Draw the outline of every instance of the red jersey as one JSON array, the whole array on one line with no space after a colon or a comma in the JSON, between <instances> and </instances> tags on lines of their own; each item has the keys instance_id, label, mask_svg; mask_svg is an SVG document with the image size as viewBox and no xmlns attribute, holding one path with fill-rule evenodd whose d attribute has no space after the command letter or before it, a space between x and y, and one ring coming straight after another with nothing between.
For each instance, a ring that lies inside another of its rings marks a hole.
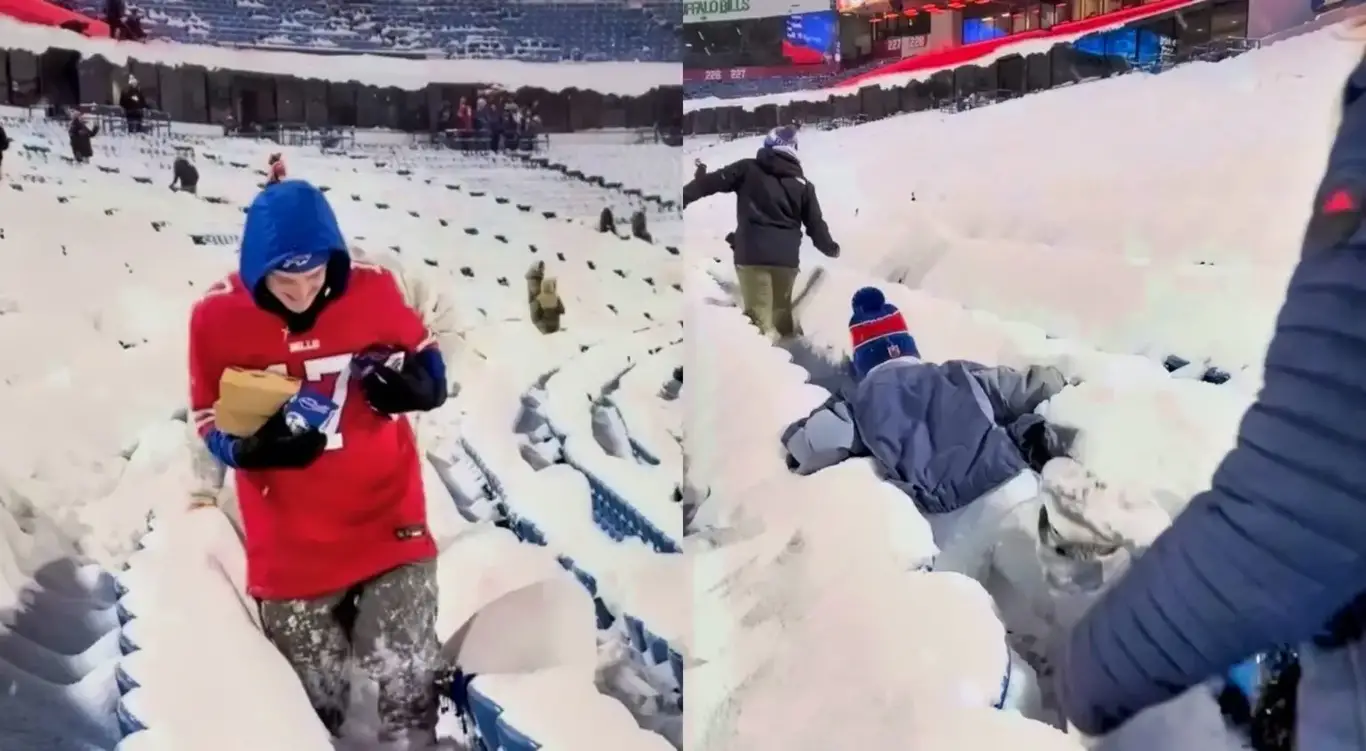
<instances>
[{"instance_id":1,"label":"red jersey","mask_svg":"<svg viewBox=\"0 0 1366 751\"><path fill-rule=\"evenodd\" d=\"M191 406L201 438L213 430L212 407L218 398L220 377L228 367L279 371L300 379L340 407L324 428L329 444L324 454L307 468L236 472L236 486L246 543L249 594L260 599L305 599L344 589L394 567L432 557L437 551L427 526L419 449L407 417L383 415L370 408L350 370L352 355L381 344L414 352L434 344L418 313L406 305L394 274L380 267L353 261L346 290L323 309L310 331L291 335L281 318L258 307L237 273L218 283L192 308L189 345Z\"/></svg>"}]
</instances>

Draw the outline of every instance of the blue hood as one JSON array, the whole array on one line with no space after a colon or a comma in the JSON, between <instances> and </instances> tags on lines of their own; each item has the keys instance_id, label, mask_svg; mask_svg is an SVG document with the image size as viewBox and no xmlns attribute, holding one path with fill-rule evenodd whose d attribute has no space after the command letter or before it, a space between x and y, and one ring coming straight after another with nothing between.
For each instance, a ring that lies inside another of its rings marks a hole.
<instances>
[{"instance_id":1,"label":"blue hood","mask_svg":"<svg viewBox=\"0 0 1366 751\"><path fill-rule=\"evenodd\" d=\"M330 204L318 188L303 180L288 180L268 187L259 194L248 210L240 249L239 272L245 286L254 292L263 278L286 259L300 254L327 253L349 256L347 245Z\"/></svg>"}]
</instances>

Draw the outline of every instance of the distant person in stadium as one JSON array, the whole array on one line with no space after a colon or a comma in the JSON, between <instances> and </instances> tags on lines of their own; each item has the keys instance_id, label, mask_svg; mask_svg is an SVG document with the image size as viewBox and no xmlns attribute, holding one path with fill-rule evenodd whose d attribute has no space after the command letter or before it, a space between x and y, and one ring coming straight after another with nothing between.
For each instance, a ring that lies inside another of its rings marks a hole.
<instances>
[{"instance_id":1,"label":"distant person in stadium","mask_svg":"<svg viewBox=\"0 0 1366 751\"><path fill-rule=\"evenodd\" d=\"M648 229L647 217L643 210L637 210L632 214L631 221L631 228L632 236L645 242L649 243L653 243L653 238Z\"/></svg>"},{"instance_id":2,"label":"distant person in stadium","mask_svg":"<svg viewBox=\"0 0 1366 751\"><path fill-rule=\"evenodd\" d=\"M120 97L119 105L123 110L129 134L143 132L143 125L144 113L147 108L147 102L138 80L135 76L129 76L128 83Z\"/></svg>"},{"instance_id":3,"label":"distant person in stadium","mask_svg":"<svg viewBox=\"0 0 1366 751\"><path fill-rule=\"evenodd\" d=\"M199 173L194 163L194 153L192 149L188 149L176 156L173 165L173 180L170 186L170 190L189 193L197 196L197 187L199 179Z\"/></svg>"},{"instance_id":4,"label":"distant person in stadium","mask_svg":"<svg viewBox=\"0 0 1366 751\"><path fill-rule=\"evenodd\" d=\"M461 137L467 137L475 130L474 117L474 111L470 105L467 97L461 97L455 115L455 127L460 133Z\"/></svg>"},{"instance_id":5,"label":"distant person in stadium","mask_svg":"<svg viewBox=\"0 0 1366 751\"><path fill-rule=\"evenodd\" d=\"M694 166L693 181L700 180L708 174L708 171L706 166L701 159L694 159Z\"/></svg>"},{"instance_id":6,"label":"distant person in stadium","mask_svg":"<svg viewBox=\"0 0 1366 751\"><path fill-rule=\"evenodd\" d=\"M126 5L124 0L106 0L104 7L104 19L110 31L111 38L117 40L124 39L127 35L124 20L126 13Z\"/></svg>"},{"instance_id":7,"label":"distant person in stadium","mask_svg":"<svg viewBox=\"0 0 1366 751\"><path fill-rule=\"evenodd\" d=\"M81 112L77 110L72 110L72 118L68 130L69 141L73 159L79 164L88 163L93 157L93 151L92 140L99 132L98 126L92 127L86 124Z\"/></svg>"},{"instance_id":8,"label":"distant person in stadium","mask_svg":"<svg viewBox=\"0 0 1366 751\"><path fill-rule=\"evenodd\" d=\"M797 129L783 126L770 132L754 158L741 160L689 182L683 189L683 206L718 193L736 194L737 227L735 233L734 258L745 314L773 341L799 335L792 308L792 293L799 266L803 224L817 249L828 257L839 257L840 247L830 235L813 185L805 178L798 154Z\"/></svg>"},{"instance_id":9,"label":"distant person in stadium","mask_svg":"<svg viewBox=\"0 0 1366 751\"><path fill-rule=\"evenodd\" d=\"M541 283L545 276L546 267L544 261L537 261L531 265L525 275L527 290L527 299L529 305L541 291Z\"/></svg>"},{"instance_id":10,"label":"distant person in stadium","mask_svg":"<svg viewBox=\"0 0 1366 751\"><path fill-rule=\"evenodd\" d=\"M3 179L3 166L4 154L8 149L10 144L10 140L2 124L0 124L0 179Z\"/></svg>"},{"instance_id":11,"label":"distant person in stadium","mask_svg":"<svg viewBox=\"0 0 1366 751\"><path fill-rule=\"evenodd\" d=\"M609 206L605 207L600 213L598 227L599 233L610 233L615 234L616 228L614 215Z\"/></svg>"},{"instance_id":12,"label":"distant person in stadium","mask_svg":"<svg viewBox=\"0 0 1366 751\"><path fill-rule=\"evenodd\" d=\"M558 295L556 278L547 275L541 280L539 292L530 302L530 317L532 322L542 334L557 333L561 328L561 318L566 313L562 298Z\"/></svg>"},{"instance_id":13,"label":"distant person in stadium","mask_svg":"<svg viewBox=\"0 0 1366 751\"><path fill-rule=\"evenodd\" d=\"M147 35L142 23L141 12L137 9L132 9L128 13L125 19L125 27L127 35L127 39L131 41L142 41L146 39Z\"/></svg>"},{"instance_id":14,"label":"distant person in stadium","mask_svg":"<svg viewBox=\"0 0 1366 751\"><path fill-rule=\"evenodd\" d=\"M1360 60L1339 104L1341 120L1273 336L1266 353L1261 390L1240 424L1237 440L1212 477L1211 488L1195 496L1145 554L1081 619L1061 648L1057 673L1061 707L1074 728L1094 737L1120 731L1136 715L1218 675L1248 657L1285 645L1297 646L1300 674L1291 747L1304 751L1359 751L1366 748L1366 578L1366 394L1361 385L1366 368L1366 296L1362 290L1366 271L1366 97L1360 97L1366 62Z\"/></svg>"},{"instance_id":15,"label":"distant person in stadium","mask_svg":"<svg viewBox=\"0 0 1366 751\"><path fill-rule=\"evenodd\" d=\"M267 185L274 185L286 179L287 175L286 167L283 159L281 153L272 153L268 159L268 168Z\"/></svg>"},{"instance_id":16,"label":"distant person in stadium","mask_svg":"<svg viewBox=\"0 0 1366 751\"><path fill-rule=\"evenodd\" d=\"M192 309L189 334L190 404L193 424L213 457L234 470L248 565L248 591L258 600L265 634L293 666L321 720L335 736L342 730L350 695L350 663L353 656L379 683L379 741L423 748L434 743L437 714L436 548L427 523L419 449L407 414L435 409L447 400L445 361L420 317L406 303L396 275L383 267L353 262L332 209L321 191L304 181L285 181L259 194L247 212L237 273L214 285ZM231 435L219 429L220 380L231 367L261 371L277 367L335 403L337 411L319 429L285 418L288 403L249 435Z\"/></svg>"}]
</instances>

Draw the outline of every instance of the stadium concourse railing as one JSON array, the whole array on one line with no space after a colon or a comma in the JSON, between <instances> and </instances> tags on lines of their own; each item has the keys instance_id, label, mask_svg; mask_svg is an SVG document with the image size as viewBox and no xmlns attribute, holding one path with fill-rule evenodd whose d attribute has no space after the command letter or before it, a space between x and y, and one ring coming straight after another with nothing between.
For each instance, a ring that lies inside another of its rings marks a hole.
<instances>
[{"instance_id":1,"label":"stadium concourse railing","mask_svg":"<svg viewBox=\"0 0 1366 751\"><path fill-rule=\"evenodd\" d=\"M709 135L736 138L763 133L780 124L802 124L830 130L898 115L927 111L962 112L1040 92L1129 73L1160 73L1183 64L1196 61L1215 62L1234 57L1261 46L1258 41L1246 39L1221 39L1180 51L1166 50L1139 64L1120 54L1101 55L1075 48L1073 43L1058 43L1046 52L1003 57L988 66L966 65L938 72L924 80L912 80L898 86L882 86L875 83L844 94L833 94L822 100L768 104L750 109L737 105L719 106L684 113L684 134L690 136Z\"/></svg>"}]
</instances>

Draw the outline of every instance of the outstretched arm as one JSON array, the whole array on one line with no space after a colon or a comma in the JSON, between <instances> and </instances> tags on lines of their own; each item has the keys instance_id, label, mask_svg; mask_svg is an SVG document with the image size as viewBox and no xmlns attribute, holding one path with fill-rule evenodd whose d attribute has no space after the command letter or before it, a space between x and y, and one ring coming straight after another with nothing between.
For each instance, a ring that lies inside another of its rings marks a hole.
<instances>
[{"instance_id":1,"label":"outstretched arm","mask_svg":"<svg viewBox=\"0 0 1366 751\"><path fill-rule=\"evenodd\" d=\"M683 187L683 203L684 207L700 199L719 193L734 192L739 186L751 160L745 159L733 163L719 170L700 175Z\"/></svg>"},{"instance_id":2,"label":"outstretched arm","mask_svg":"<svg viewBox=\"0 0 1366 751\"><path fill-rule=\"evenodd\" d=\"M848 404L837 396L832 396L808 416L790 426L782 436L789 468L798 474L807 475L839 463L851 457L866 455L867 451L860 438Z\"/></svg>"}]
</instances>

